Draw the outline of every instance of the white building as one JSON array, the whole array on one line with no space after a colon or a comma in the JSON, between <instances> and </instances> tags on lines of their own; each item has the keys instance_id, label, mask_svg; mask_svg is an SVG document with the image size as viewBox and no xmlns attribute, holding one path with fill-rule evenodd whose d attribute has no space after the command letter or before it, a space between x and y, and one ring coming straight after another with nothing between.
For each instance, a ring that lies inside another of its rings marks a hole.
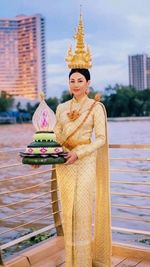
<instances>
[{"instance_id":1,"label":"white building","mask_svg":"<svg viewBox=\"0 0 150 267\"><path fill-rule=\"evenodd\" d=\"M37 99L39 91L43 91L46 95L46 70L45 47L45 21L43 17L39 14L31 16L20 15L13 19L8 18L0 19L0 91L5 91L12 95L18 96L22 96L26 97L30 99Z\"/></svg>"}]
</instances>

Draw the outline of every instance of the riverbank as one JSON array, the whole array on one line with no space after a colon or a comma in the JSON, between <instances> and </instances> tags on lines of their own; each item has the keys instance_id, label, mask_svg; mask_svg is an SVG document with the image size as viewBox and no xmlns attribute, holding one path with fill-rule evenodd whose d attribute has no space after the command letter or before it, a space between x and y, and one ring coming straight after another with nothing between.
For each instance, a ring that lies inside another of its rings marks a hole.
<instances>
[{"instance_id":1,"label":"riverbank","mask_svg":"<svg viewBox=\"0 0 150 267\"><path fill-rule=\"evenodd\" d=\"M133 117L116 117L110 118L109 116L108 121L116 122L114 121L118 122L131 121L150 121L150 116L148 116L142 117L144 116L140 117L135 117L137 116Z\"/></svg>"},{"instance_id":2,"label":"riverbank","mask_svg":"<svg viewBox=\"0 0 150 267\"><path fill-rule=\"evenodd\" d=\"M135 117L131 116L133 117L108 117L108 121L111 122L119 122L134 121L150 121L150 116ZM0 127L1 125L14 124L18 124L27 123L31 124L32 122L31 120L27 121L23 122L25 121L21 121L17 122L16 119L12 118L2 118L2 121L0 117Z\"/></svg>"}]
</instances>

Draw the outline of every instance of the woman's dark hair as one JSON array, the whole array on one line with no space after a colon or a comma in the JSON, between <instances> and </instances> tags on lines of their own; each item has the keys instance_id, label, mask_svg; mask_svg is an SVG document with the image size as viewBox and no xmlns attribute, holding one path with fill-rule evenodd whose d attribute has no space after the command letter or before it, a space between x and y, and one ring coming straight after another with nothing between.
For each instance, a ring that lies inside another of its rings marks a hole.
<instances>
[{"instance_id":1,"label":"woman's dark hair","mask_svg":"<svg viewBox=\"0 0 150 267\"><path fill-rule=\"evenodd\" d=\"M82 69L77 68L75 69L71 69L70 73L69 74L69 80L70 78L70 77L72 74L77 72L81 74L85 77L86 81L89 81L90 79L90 73L88 69L86 69L82 68Z\"/></svg>"}]
</instances>

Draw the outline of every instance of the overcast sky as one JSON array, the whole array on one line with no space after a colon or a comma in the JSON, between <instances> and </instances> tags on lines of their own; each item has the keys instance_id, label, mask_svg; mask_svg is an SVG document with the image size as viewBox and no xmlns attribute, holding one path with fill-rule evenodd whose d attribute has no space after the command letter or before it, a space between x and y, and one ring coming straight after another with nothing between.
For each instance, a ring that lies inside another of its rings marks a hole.
<instances>
[{"instance_id":1,"label":"overcast sky","mask_svg":"<svg viewBox=\"0 0 150 267\"><path fill-rule=\"evenodd\" d=\"M12 18L19 14L32 15L39 13L45 17L46 21L46 38L47 70L47 96L60 96L63 90L68 89L68 69L64 59L70 44L74 45L73 35L75 27L78 25L80 9L80 4L82 4L82 9L85 32L85 41L91 47L93 58L93 66L91 70L92 82L93 89L102 91L106 86L118 83L128 85L128 54L134 54L145 53L150 54L150 0L64 0L0 0L0 18L8 17Z\"/></svg>"}]
</instances>

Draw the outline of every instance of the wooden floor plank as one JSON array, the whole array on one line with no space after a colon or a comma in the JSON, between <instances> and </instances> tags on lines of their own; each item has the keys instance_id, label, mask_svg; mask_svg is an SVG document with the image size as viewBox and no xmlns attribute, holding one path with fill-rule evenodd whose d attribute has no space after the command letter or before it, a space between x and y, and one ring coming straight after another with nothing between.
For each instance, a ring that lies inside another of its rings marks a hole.
<instances>
[{"instance_id":1,"label":"wooden floor plank","mask_svg":"<svg viewBox=\"0 0 150 267\"><path fill-rule=\"evenodd\" d=\"M141 262L141 259L133 258L127 258L115 266L120 267L133 267L137 266L137 264Z\"/></svg>"},{"instance_id":2,"label":"wooden floor plank","mask_svg":"<svg viewBox=\"0 0 150 267\"><path fill-rule=\"evenodd\" d=\"M112 259L112 267L150 267L150 262L146 261L143 261L139 259L124 258L117 256L113 256ZM39 262L39 264L35 265L32 266L35 267L41 266L48 267L65 267L65 262L63 262L60 264L56 266L55 264L51 262L52 261L48 258L43 261Z\"/></svg>"},{"instance_id":3,"label":"wooden floor plank","mask_svg":"<svg viewBox=\"0 0 150 267\"><path fill-rule=\"evenodd\" d=\"M55 266L58 267L65 267L65 262L62 263L62 264Z\"/></svg>"},{"instance_id":4,"label":"wooden floor plank","mask_svg":"<svg viewBox=\"0 0 150 267\"><path fill-rule=\"evenodd\" d=\"M150 267L150 260L149 262L147 261L143 261L145 260L142 261L135 266L138 267Z\"/></svg>"},{"instance_id":5,"label":"wooden floor plank","mask_svg":"<svg viewBox=\"0 0 150 267\"><path fill-rule=\"evenodd\" d=\"M115 257L114 255L112 258L112 267L114 267L119 263L125 259L126 258L124 258L117 256ZM65 263L62 263L62 264L55 266L58 267L64 267L65 265Z\"/></svg>"},{"instance_id":6,"label":"wooden floor plank","mask_svg":"<svg viewBox=\"0 0 150 267\"><path fill-rule=\"evenodd\" d=\"M112 256L112 265L110 266L114 267L123 266L129 266L127 267L131 266L138 266L136 265L136 264L141 262L141 260L130 259L128 258L124 258L120 256ZM57 265L57 267L65 267L65 263L61 263L63 264ZM146 265L146 267L148 267L148 266L150 267L150 266L150 265ZM137 267L142 267L144 266L139 266Z\"/></svg>"},{"instance_id":7,"label":"wooden floor plank","mask_svg":"<svg viewBox=\"0 0 150 267\"><path fill-rule=\"evenodd\" d=\"M49 257L46 258L40 261L35 264L31 265L33 267L51 267L62 266L62 265L64 262L64 250L60 251L59 253L55 253L53 256Z\"/></svg>"},{"instance_id":8,"label":"wooden floor plank","mask_svg":"<svg viewBox=\"0 0 150 267\"><path fill-rule=\"evenodd\" d=\"M50 260L52 259L50 258L46 258L46 259L39 262L30 266L35 267L43 267L41 266L46 267L56 267L55 262Z\"/></svg>"},{"instance_id":9,"label":"wooden floor plank","mask_svg":"<svg viewBox=\"0 0 150 267\"><path fill-rule=\"evenodd\" d=\"M124 257L118 256L112 256L112 267L118 266L116 265L120 263L127 258Z\"/></svg>"}]
</instances>

